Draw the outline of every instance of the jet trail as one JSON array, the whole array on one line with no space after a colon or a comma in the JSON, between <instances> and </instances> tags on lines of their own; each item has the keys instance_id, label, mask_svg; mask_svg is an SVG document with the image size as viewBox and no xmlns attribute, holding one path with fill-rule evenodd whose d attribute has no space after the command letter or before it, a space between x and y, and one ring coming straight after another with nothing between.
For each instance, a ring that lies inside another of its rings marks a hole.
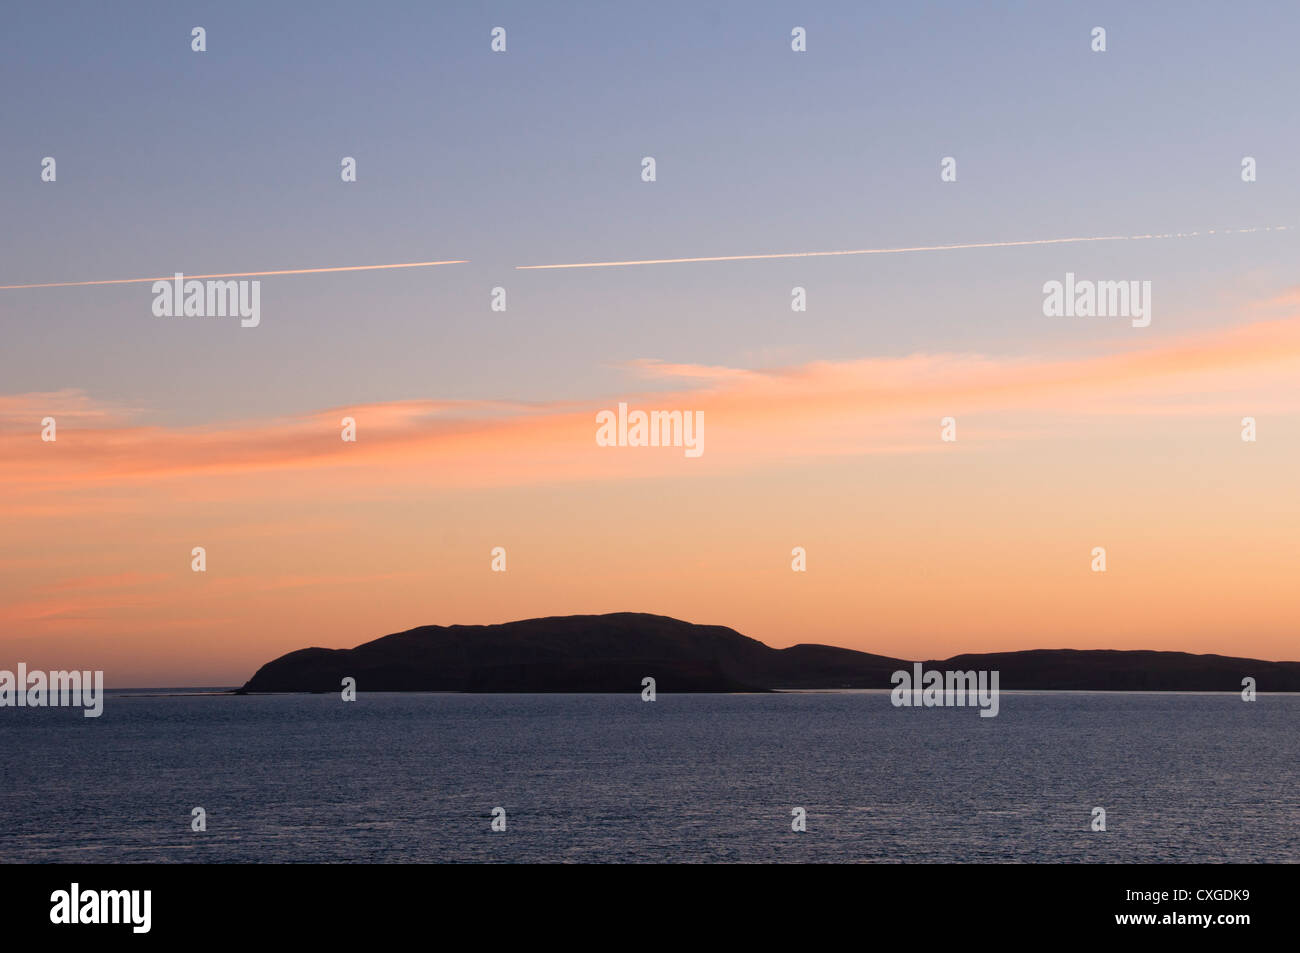
<instances>
[{"instance_id":1,"label":"jet trail","mask_svg":"<svg viewBox=\"0 0 1300 953\"><path fill-rule=\"evenodd\" d=\"M468 260L450 260L354 266L331 267L198 275L184 275L185 280L195 280L309 274L413 268L466 263ZM153 278L139 278L0 285L0 290L7 290L143 283L174 280L174 274Z\"/></svg>"},{"instance_id":2,"label":"jet trail","mask_svg":"<svg viewBox=\"0 0 1300 953\"><path fill-rule=\"evenodd\" d=\"M1012 247L1093 242L1133 241L1195 237L1207 235L1289 230L1295 226L1279 225L1232 229L1214 229L1181 233L1079 237L1014 241L968 243L922 246L762 254L569 263L515 266L517 270L542 270L706 262L739 261L860 255L893 254L983 248Z\"/></svg>"}]
</instances>

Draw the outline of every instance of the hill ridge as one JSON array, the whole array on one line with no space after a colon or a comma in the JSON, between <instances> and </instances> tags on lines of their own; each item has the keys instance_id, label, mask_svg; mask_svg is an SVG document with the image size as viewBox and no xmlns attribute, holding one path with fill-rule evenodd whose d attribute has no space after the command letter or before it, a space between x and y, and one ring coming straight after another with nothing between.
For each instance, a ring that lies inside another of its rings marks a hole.
<instances>
[{"instance_id":1,"label":"hill ridge","mask_svg":"<svg viewBox=\"0 0 1300 953\"><path fill-rule=\"evenodd\" d=\"M383 636L347 649L312 647L291 651L261 666L238 693L339 691L343 677L353 677L359 691L573 692L640 692L643 677L655 677L657 692L717 692L828 689L891 688L890 674L918 662L810 642L777 649L725 626L696 624L654 613L618 612L546 617L483 625L426 625ZM1154 650L1074 649L1035 649L1010 652L969 653L921 661L925 668L998 669L1001 690L1241 691L1243 677L1254 677L1259 691L1300 691L1300 663Z\"/></svg>"}]
</instances>

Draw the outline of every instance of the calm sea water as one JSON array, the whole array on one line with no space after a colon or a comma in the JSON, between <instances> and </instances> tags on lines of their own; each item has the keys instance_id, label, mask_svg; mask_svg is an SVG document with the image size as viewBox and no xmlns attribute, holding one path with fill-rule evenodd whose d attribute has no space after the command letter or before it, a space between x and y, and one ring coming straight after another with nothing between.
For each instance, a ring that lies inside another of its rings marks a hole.
<instances>
[{"instance_id":1,"label":"calm sea water","mask_svg":"<svg viewBox=\"0 0 1300 953\"><path fill-rule=\"evenodd\" d=\"M11 862L349 861L964 861L1109 862L1300 861L1300 696L1262 696L1251 705L1234 695L1003 693L999 717L982 720L975 709L895 709L886 693L661 696L648 704L637 695L363 695L348 705L335 696L141 698L109 695L102 718L84 719L78 710L0 709L0 860ZM207 833L189 831L193 806L206 808ZM1107 810L1107 832L1089 831L1093 806ZM791 832L793 807L807 809L807 833ZM507 831L489 830L496 805L507 811Z\"/></svg>"}]
</instances>

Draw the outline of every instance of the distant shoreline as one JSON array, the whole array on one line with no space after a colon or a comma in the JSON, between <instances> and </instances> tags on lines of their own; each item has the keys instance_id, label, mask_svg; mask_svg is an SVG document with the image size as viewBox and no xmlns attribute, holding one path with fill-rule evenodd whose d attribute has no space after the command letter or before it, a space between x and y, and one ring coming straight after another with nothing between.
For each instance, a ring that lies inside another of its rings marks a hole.
<instances>
[{"instance_id":1,"label":"distant shoreline","mask_svg":"<svg viewBox=\"0 0 1300 953\"><path fill-rule=\"evenodd\" d=\"M248 697L303 696L322 696L338 694L332 691L278 691L256 692L237 689L222 690L198 689L193 691L177 690L158 691L134 688L105 690L118 698ZM1225 690L1149 689L1021 689L1000 689L1002 694L1013 695L1065 694L1164 695L1239 695L1239 691ZM754 691L725 691L659 692L664 695L795 695L810 694L890 694L894 690L889 688L774 688ZM600 691L578 692L554 691L472 691L442 690L381 690L367 691L358 690L358 694L387 695L612 695L637 694L637 691ZM1300 691L1284 690L1258 690L1257 695L1299 695Z\"/></svg>"}]
</instances>

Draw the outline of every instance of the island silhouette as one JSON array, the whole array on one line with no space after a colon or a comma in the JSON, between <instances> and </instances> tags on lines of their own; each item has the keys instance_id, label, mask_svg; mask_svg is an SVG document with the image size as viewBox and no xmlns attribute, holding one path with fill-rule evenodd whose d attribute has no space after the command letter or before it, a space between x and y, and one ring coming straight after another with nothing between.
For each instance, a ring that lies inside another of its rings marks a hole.
<instances>
[{"instance_id":1,"label":"island silhouette","mask_svg":"<svg viewBox=\"0 0 1300 953\"><path fill-rule=\"evenodd\" d=\"M336 692L345 678L354 678L358 691L543 692L598 693L641 691L642 678L653 677L658 692L755 692L781 690L890 689L892 673L918 662L814 643L776 649L724 626L695 624L660 615L624 612L599 615L554 616L492 625L424 626L378 638L350 649L303 648L263 664L236 693ZM921 662L926 669L1000 672L1000 690L1242 691L1243 679L1252 678L1261 692L1300 692L1300 663L1160 651L1044 649L963 655Z\"/></svg>"}]
</instances>

